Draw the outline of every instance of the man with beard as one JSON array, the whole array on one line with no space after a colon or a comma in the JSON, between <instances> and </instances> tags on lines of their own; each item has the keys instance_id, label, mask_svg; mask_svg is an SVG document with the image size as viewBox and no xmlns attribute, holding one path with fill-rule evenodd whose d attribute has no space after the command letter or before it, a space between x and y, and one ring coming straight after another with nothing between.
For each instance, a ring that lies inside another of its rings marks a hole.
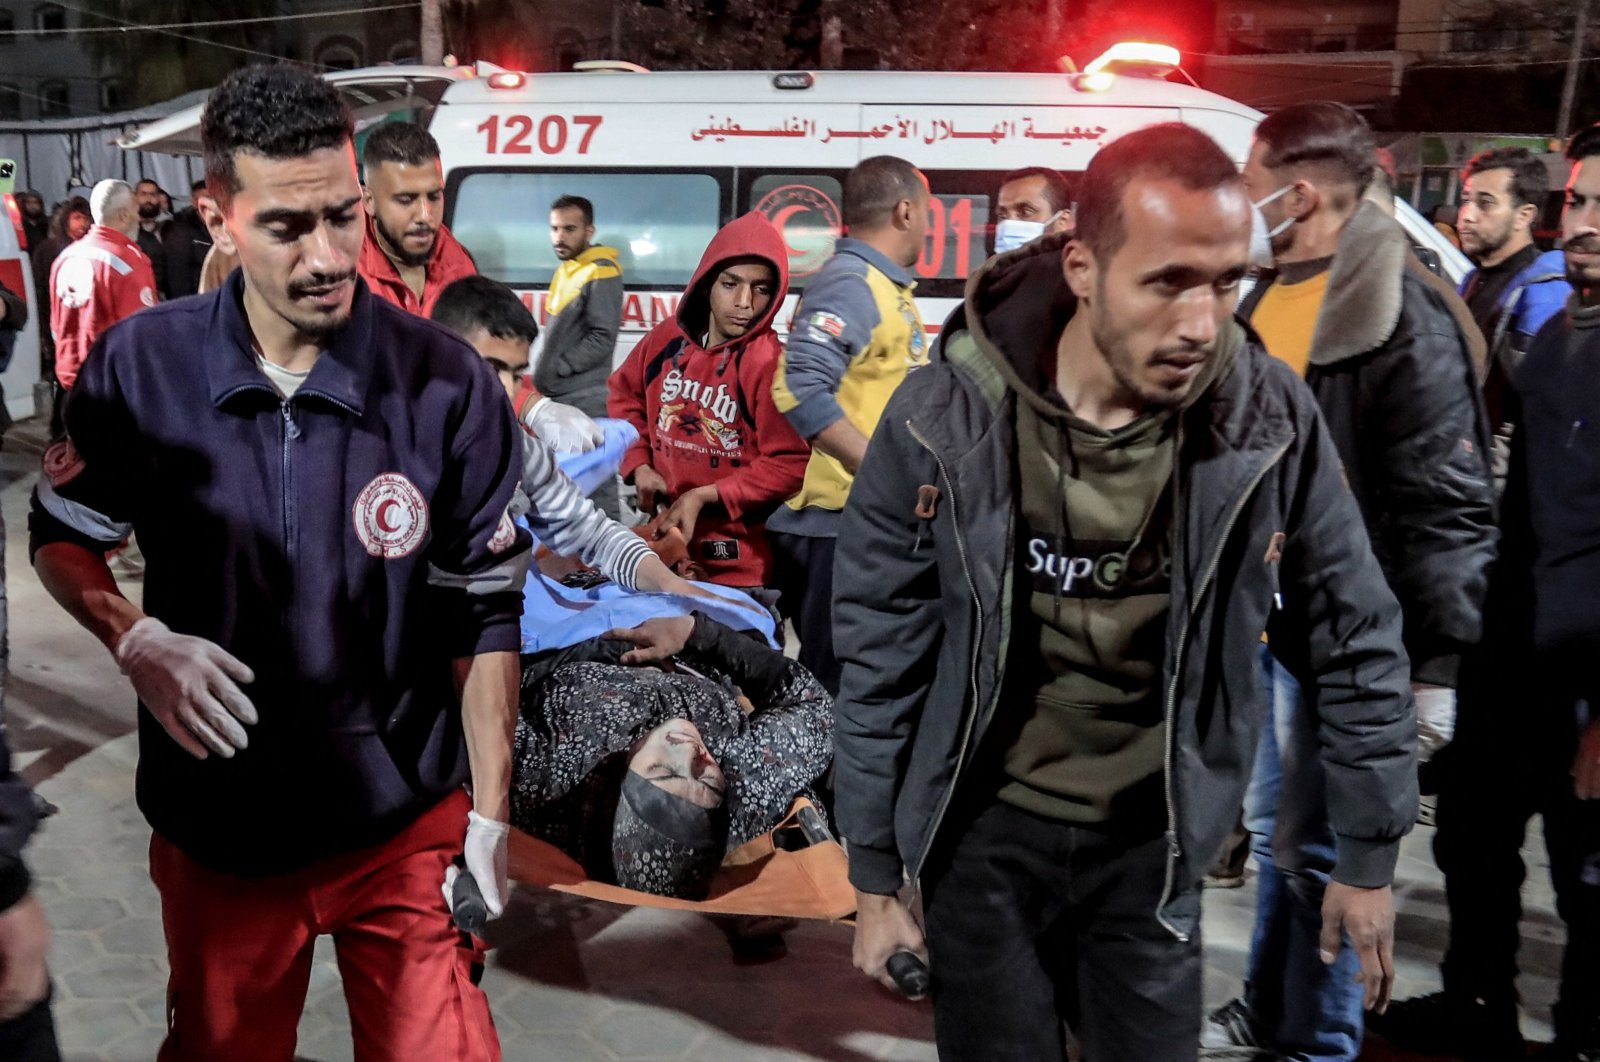
<instances>
[{"instance_id":1,"label":"man with beard","mask_svg":"<svg viewBox=\"0 0 1600 1062\"><path fill-rule=\"evenodd\" d=\"M1478 154L1465 166L1458 224L1463 250L1478 267L1464 279L1460 289L1490 349L1483 391L1495 447L1496 482L1503 483L1510 429L1505 412L1509 380L1542 325L1563 308L1571 293L1561 250L1540 254L1532 235L1548 193L1548 172L1542 159L1521 148L1496 148Z\"/></svg>"},{"instance_id":2,"label":"man with beard","mask_svg":"<svg viewBox=\"0 0 1600 1062\"><path fill-rule=\"evenodd\" d=\"M1392 978L1391 882L1401 838L1415 817L1414 734L1399 616L1343 479L1331 432L1309 391L1232 317L1249 256L1251 208L1234 162L1201 131L1173 123L1132 132L1097 152L1081 180L1074 237L1048 236L984 264L943 332L940 356L910 375L890 399L857 474L838 534L834 631L844 679L835 707L836 806L858 897L856 967L888 985L887 959L922 947L922 933L897 895L905 875L921 880L940 1059L1062 1060L1064 1022L1094 1062L1181 1062L1196 1056L1201 1011L1200 880L1235 818L1268 707L1256 659L1264 629L1316 695L1309 701L1329 769L1329 812L1340 836L1339 867L1321 918L1327 940L1356 952L1369 1001L1382 1001Z\"/></svg>"},{"instance_id":3,"label":"man with beard","mask_svg":"<svg viewBox=\"0 0 1600 1062\"><path fill-rule=\"evenodd\" d=\"M419 316L429 316L440 292L454 280L477 273L475 266L465 249L443 225L444 185L439 148L434 138L420 127L406 123L385 123L367 138L362 154L367 219L367 238L358 269L374 293Z\"/></svg>"},{"instance_id":4,"label":"man with beard","mask_svg":"<svg viewBox=\"0 0 1600 1062\"><path fill-rule=\"evenodd\" d=\"M560 263L553 274L544 308L549 316L543 347L534 369L533 383L540 394L576 408L591 417L605 417L607 410L607 381L611 375L624 295L622 272L616 249L594 244L595 219L593 203L581 196L563 195L551 204L550 229L553 252ZM620 519L621 511L617 481L614 476L593 493L595 503L613 519Z\"/></svg>"},{"instance_id":5,"label":"man with beard","mask_svg":"<svg viewBox=\"0 0 1600 1062\"><path fill-rule=\"evenodd\" d=\"M165 242L171 219L162 206L165 194L157 182L147 178L139 181L135 187L139 224L137 239L139 246L151 263L156 282L157 293L162 300L169 297L166 276L166 261Z\"/></svg>"},{"instance_id":6,"label":"man with beard","mask_svg":"<svg viewBox=\"0 0 1600 1062\"><path fill-rule=\"evenodd\" d=\"M47 237L49 229L49 220L42 197L34 191L23 191L16 196L22 215L24 231L27 242L26 250L31 252L42 244Z\"/></svg>"},{"instance_id":7,"label":"man with beard","mask_svg":"<svg viewBox=\"0 0 1600 1062\"><path fill-rule=\"evenodd\" d=\"M1444 991L1396 1003L1377 1031L1397 1046L1479 1062L1523 1057L1516 992L1521 887L1526 871L1521 852L1530 818L1541 816L1557 910L1568 931L1554 1016L1555 1043L1536 1057L1543 1062L1593 1062L1600 1057L1600 789L1600 685L1593 662L1600 653L1600 524L1600 389L1592 367L1600 352L1600 125L1578 133L1568 150L1571 167L1561 224L1566 279L1575 292L1567 307L1541 329L1511 380L1509 417L1515 426L1501 513L1502 538L1485 605L1483 643L1463 664L1459 721L1439 795L1434 853L1445 878L1451 930L1442 968Z\"/></svg>"},{"instance_id":8,"label":"man with beard","mask_svg":"<svg viewBox=\"0 0 1600 1062\"><path fill-rule=\"evenodd\" d=\"M139 805L151 824L150 871L160 893L170 969L164 1062L291 1059L318 935L334 936L358 1058L498 1060L499 1045L477 975L482 944L453 927L442 884L457 859L478 883L491 918L503 910L521 594L531 543L507 513L521 469L518 430L495 374L463 340L374 296L356 272L364 230L350 114L333 85L286 65L237 70L211 93L200 122L209 193L201 207L217 247L242 263L217 291L147 310L106 335L84 365L66 409L67 437L47 450L31 516L33 560L46 589L110 651L139 696ZM103 551L132 528L148 557L143 608L122 596L106 567Z\"/></svg>"}]
</instances>

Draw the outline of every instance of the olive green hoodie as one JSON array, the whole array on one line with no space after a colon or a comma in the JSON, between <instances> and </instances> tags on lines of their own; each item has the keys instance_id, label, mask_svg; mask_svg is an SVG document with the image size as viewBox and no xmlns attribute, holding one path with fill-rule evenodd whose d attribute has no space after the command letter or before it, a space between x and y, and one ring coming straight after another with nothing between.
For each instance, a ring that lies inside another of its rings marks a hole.
<instances>
[{"instance_id":1,"label":"olive green hoodie","mask_svg":"<svg viewBox=\"0 0 1600 1062\"><path fill-rule=\"evenodd\" d=\"M991 747L1001 800L1042 816L1079 823L1109 823L1120 829L1159 832L1164 822L1162 780L1166 739L1159 678L1165 653L1175 492L1173 473L1181 417L1173 416L1210 388L1235 356L1240 330L1225 328L1218 348L1180 406L1148 412L1123 428L1108 432L1074 415L1055 387L1057 339L1077 308L1063 280L1050 305L1027 305L1027 289L1001 295L979 275L968 291L968 330L950 341L975 343L999 370L1013 395L1017 430L1016 479L1017 620L1000 712Z\"/></svg>"}]
</instances>

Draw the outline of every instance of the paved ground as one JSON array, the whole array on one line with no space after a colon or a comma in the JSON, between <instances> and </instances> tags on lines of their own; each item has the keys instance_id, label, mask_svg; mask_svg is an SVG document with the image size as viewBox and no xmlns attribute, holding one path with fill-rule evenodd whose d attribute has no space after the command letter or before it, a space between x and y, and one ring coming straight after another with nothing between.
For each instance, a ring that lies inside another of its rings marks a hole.
<instances>
[{"instance_id":1,"label":"paved ground","mask_svg":"<svg viewBox=\"0 0 1600 1062\"><path fill-rule=\"evenodd\" d=\"M509 1060L734 1059L932 1060L929 1009L895 999L858 978L849 965L849 929L816 923L790 934L787 956L763 965L737 965L720 933L698 917L579 901L553 894L521 891L494 932L496 947L485 980ZM49 821L28 854L57 936L52 961L58 988L57 1018L68 1059L140 1062L153 1058L163 1027L165 965L157 899L145 870L149 831L133 803L134 699L106 653L47 599L26 561L25 515L37 445L26 425L0 455L0 504L8 531L12 669L7 702L12 743L25 774L62 812ZM1442 886L1429 854L1430 830L1420 829L1407 840L1399 871L1399 996L1432 990L1445 930ZM1525 1032L1543 1039L1561 938L1536 837L1532 840L1524 938ZM1251 889L1207 895L1207 1002L1219 1003L1236 992L1249 937ZM302 1058L326 1062L350 1058L348 1019L330 949L321 950L299 1035Z\"/></svg>"}]
</instances>

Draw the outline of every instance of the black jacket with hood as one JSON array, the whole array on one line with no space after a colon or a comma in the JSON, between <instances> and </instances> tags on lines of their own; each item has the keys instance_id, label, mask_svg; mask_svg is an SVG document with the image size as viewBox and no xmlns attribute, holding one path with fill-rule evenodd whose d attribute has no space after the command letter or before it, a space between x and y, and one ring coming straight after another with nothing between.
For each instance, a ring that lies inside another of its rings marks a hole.
<instances>
[{"instance_id":1,"label":"black jacket with hood","mask_svg":"<svg viewBox=\"0 0 1600 1062\"><path fill-rule=\"evenodd\" d=\"M1237 817L1268 708L1257 660L1264 629L1284 662L1312 690L1327 774L1330 817L1339 841L1336 880L1361 887L1390 883L1401 839L1416 818L1415 721L1397 603L1376 563L1324 420L1302 382L1240 326L1231 325L1220 341L1235 350L1232 362L1182 415L1177 463L1178 509L1173 523L1171 599L1161 674L1165 715L1168 884L1158 916L1179 937L1193 932L1199 918L1196 886ZM920 874L954 790L996 717L1017 615L1015 393L1005 386L1001 358L1022 370L1049 349L1077 307L1059 268L1060 237L997 257L969 280L965 304L945 325L939 358L910 376L895 394L872 441L843 517L835 576L835 642L844 670L835 723L837 816L850 848L852 881L865 892L887 893Z\"/></svg>"},{"instance_id":2,"label":"black jacket with hood","mask_svg":"<svg viewBox=\"0 0 1600 1062\"><path fill-rule=\"evenodd\" d=\"M1496 541L1490 434L1469 347L1447 298L1407 267L1408 245L1403 229L1372 205L1363 203L1342 232L1311 344L1306 380L1318 400L1388 581L1402 605L1406 645L1416 681L1454 687L1461 654L1480 640L1483 601ZM1248 319L1273 280L1269 275L1246 299L1240 314Z\"/></svg>"}]
</instances>

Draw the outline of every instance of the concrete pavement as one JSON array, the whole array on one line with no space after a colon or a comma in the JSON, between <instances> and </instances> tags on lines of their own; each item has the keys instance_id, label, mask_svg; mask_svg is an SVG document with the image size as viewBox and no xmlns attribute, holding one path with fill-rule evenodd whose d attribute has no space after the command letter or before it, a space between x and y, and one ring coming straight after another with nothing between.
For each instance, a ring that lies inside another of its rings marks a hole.
<instances>
[{"instance_id":1,"label":"concrete pavement","mask_svg":"<svg viewBox=\"0 0 1600 1062\"><path fill-rule=\"evenodd\" d=\"M719 931L697 916L580 901L554 893L519 890L491 935L496 945L483 984L491 998L507 1060L697 1059L730 1060L828 1059L843 1062L934 1059L929 1007L902 1002L862 980L849 966L850 930L838 925L808 924L788 935L788 955L761 965L738 965ZM15 428L0 456L0 509L5 517L11 616L11 676L7 697L10 738L21 770L60 811L37 836L27 856L56 933L52 962L57 986L56 1017L68 1059L140 1062L153 1058L164 1028L164 954L157 897L145 871L149 831L133 802L134 700L107 653L49 600L26 562L26 510L37 461L38 425ZM1434 990L1445 929L1442 883L1430 856L1431 830L1420 828L1405 843L1396 891L1399 920L1397 997ZM1562 931L1553 909L1542 843L1531 835L1523 937L1524 1032L1545 1039ZM1208 893L1205 926L1208 1006L1236 995L1248 945L1253 889ZM300 1056L321 1062L351 1059L348 1018L331 949L321 942L300 1032Z\"/></svg>"}]
</instances>

